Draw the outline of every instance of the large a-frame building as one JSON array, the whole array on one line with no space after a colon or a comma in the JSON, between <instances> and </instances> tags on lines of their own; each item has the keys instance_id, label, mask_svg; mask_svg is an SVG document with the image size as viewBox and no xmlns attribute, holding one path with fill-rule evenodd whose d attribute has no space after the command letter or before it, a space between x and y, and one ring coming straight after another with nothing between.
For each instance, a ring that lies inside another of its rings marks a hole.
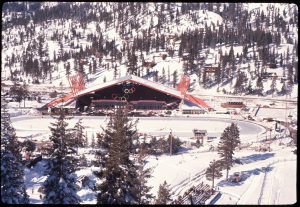
<instances>
[{"instance_id":1,"label":"large a-frame building","mask_svg":"<svg viewBox=\"0 0 300 207\"><path fill-rule=\"evenodd\" d=\"M76 95L67 97L63 100L65 106L75 101L75 108L81 111L87 108L100 109L109 109L118 106L122 106L126 105L131 107L132 109L143 110L179 109L179 104L185 102L191 105L204 109L211 108L201 99L189 94L182 95L179 91L161 84L154 82L133 75L129 75L109 82L98 84L80 91ZM48 104L50 106L55 106L51 103L59 103L59 98Z\"/></svg>"}]
</instances>

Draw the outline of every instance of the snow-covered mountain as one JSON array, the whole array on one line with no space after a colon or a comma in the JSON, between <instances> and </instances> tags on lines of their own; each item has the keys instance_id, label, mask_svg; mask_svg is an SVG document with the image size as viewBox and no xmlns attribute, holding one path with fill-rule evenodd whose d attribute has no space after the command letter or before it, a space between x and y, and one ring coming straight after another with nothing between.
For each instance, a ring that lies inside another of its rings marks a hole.
<instances>
[{"instance_id":1,"label":"snow-covered mountain","mask_svg":"<svg viewBox=\"0 0 300 207\"><path fill-rule=\"evenodd\" d=\"M6 2L2 9L2 76L4 81L24 81L28 84L63 86L68 87L68 75L76 74L78 70L85 74L86 85L92 85L101 82L112 80L130 73L171 86L179 82L181 74L185 73L189 75L191 81L190 92L206 94L216 93L223 94L241 94L272 96L280 96L290 93L292 97L297 97L298 75L298 9L295 4L261 3L140 3L97 2L89 3L83 2L69 3L47 2ZM215 67L217 71L209 73L204 72L211 67Z\"/></svg>"}]
</instances>

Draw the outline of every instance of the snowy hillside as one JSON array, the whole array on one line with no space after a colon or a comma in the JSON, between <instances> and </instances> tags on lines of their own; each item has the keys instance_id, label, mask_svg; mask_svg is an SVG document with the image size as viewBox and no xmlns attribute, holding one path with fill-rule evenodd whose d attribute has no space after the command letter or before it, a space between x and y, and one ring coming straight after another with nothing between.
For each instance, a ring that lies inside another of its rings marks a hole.
<instances>
[{"instance_id":1,"label":"snowy hillside","mask_svg":"<svg viewBox=\"0 0 300 207\"><path fill-rule=\"evenodd\" d=\"M23 81L27 84L51 84L55 86L69 87L68 76L74 74L78 71L84 74L86 85L91 85L112 80L130 73L171 86L179 82L181 74L185 73L189 75L192 83L189 90L198 93L261 95L269 97L280 97L288 92L293 98L297 97L298 33L298 8L293 4L274 4L260 3L238 4L218 3L214 4L196 3L123 3L104 2L84 3L56 3L52 2L28 3L5 3L2 12L3 21L2 58L2 76L3 80ZM218 71L211 74L204 71L211 66L218 67ZM242 84L238 83L242 74L246 74ZM166 58L162 58L162 54L166 54ZM148 66L147 62L154 63Z\"/></svg>"},{"instance_id":2,"label":"snowy hillside","mask_svg":"<svg viewBox=\"0 0 300 207\"><path fill-rule=\"evenodd\" d=\"M297 202L297 178L298 50L298 8L296 4L282 3L217 3L187 2L4 2L2 9L1 94L1 201L5 203L24 204L118 204L243 205L289 205ZM184 79L189 81L186 94L178 90L184 83ZM73 87L77 77L84 81L84 87Z\"/></svg>"}]
</instances>

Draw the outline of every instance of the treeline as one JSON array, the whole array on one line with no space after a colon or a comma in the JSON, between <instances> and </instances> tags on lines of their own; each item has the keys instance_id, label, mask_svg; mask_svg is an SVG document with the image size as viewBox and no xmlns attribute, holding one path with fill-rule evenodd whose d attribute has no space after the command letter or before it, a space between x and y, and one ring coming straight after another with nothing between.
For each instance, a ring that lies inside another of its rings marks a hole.
<instances>
[{"instance_id":1,"label":"treeline","mask_svg":"<svg viewBox=\"0 0 300 207\"><path fill-rule=\"evenodd\" d=\"M149 68L144 67L146 61L144 55L148 55L154 52L167 52L168 56L173 57L177 55L182 58L186 58L184 65L184 72L198 75L200 84L207 88L217 84L232 82L233 78L241 75L237 68L242 63L255 61L257 73L261 76L265 72L263 68L273 64L279 64L284 70L290 85L298 82L297 73L297 61L294 57L298 52L298 43L291 35L292 29L298 23L298 19L296 7L289 11L285 7L282 15L276 6L269 5L267 14L263 10L255 9L249 12L245 4L233 3L228 4L222 3L142 3L130 2L124 3L120 2L92 3L81 2L77 3L61 3L55 4L35 2L24 2L20 3L6 2L3 8L4 14L11 14L10 20L4 22L3 29L8 32L13 28L20 28L17 38L10 35L4 37L4 47L19 45L28 40L28 45L22 48L23 53L13 53L5 59L5 66L12 68L19 63L23 75L31 76L37 79L52 79L51 73L57 69L57 64L63 61L67 76L73 70L82 72L87 79L88 74L95 74L100 68L107 69L114 69L114 76L117 77L119 65L126 64L129 73L140 76L149 74ZM213 49L222 45L231 47L229 54L219 49L219 57L214 57L220 68L216 73L214 79L208 80L203 70L205 56L199 55L209 49ZM182 19L185 15L195 26L201 23L205 27L189 29L180 33L170 33L173 24L182 24ZM40 26L43 31L53 24L64 26L67 20L71 20L70 28L67 34L55 29L47 37L43 34L36 34L36 28ZM205 19L200 22L199 18L207 16L210 11L214 12L223 17L223 21L208 25ZM108 39L103 34L110 28L114 28L122 40ZM284 54L278 52L278 47L283 43L294 44L294 49ZM49 48L48 39L58 42L59 50L49 55ZM96 22L96 32L86 34L85 30L90 22ZM239 54L235 54L232 48L236 46L243 46L243 51ZM147 19L150 23L149 27L140 29ZM90 43L85 46L77 44L81 41L86 41ZM133 36L133 30L139 31L139 35ZM175 42L179 42L179 50L175 49ZM20 21L20 18L33 20L24 22ZM163 77L155 77L155 81L161 81ZM73 68L69 67L73 58ZM14 71L10 71L12 75L16 75ZM66 49L67 44L71 49ZM105 60L110 58L109 63ZM152 7L152 12L148 9ZM287 22L286 17L290 17Z\"/></svg>"}]
</instances>

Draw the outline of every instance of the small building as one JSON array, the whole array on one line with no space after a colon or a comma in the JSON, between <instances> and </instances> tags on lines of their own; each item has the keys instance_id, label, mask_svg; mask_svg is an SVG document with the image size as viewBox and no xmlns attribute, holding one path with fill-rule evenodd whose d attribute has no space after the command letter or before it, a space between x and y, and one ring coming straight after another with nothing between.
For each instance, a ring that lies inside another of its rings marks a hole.
<instances>
[{"instance_id":1,"label":"small building","mask_svg":"<svg viewBox=\"0 0 300 207\"><path fill-rule=\"evenodd\" d=\"M220 67L216 64L212 65L214 64L206 64L204 67L204 72L207 73L215 73L220 70Z\"/></svg>"},{"instance_id":2,"label":"small building","mask_svg":"<svg viewBox=\"0 0 300 207\"><path fill-rule=\"evenodd\" d=\"M188 53L183 53L182 56L182 60L186 61L189 60L190 56L190 54Z\"/></svg>"},{"instance_id":3,"label":"small building","mask_svg":"<svg viewBox=\"0 0 300 207\"><path fill-rule=\"evenodd\" d=\"M276 77L276 73L270 72L265 72L261 74L261 77L264 79L275 77Z\"/></svg>"},{"instance_id":4,"label":"small building","mask_svg":"<svg viewBox=\"0 0 300 207\"><path fill-rule=\"evenodd\" d=\"M182 110L182 114L202 114L206 113L206 110L205 109L200 107L193 103L185 101L181 108Z\"/></svg>"},{"instance_id":5,"label":"small building","mask_svg":"<svg viewBox=\"0 0 300 207\"><path fill-rule=\"evenodd\" d=\"M143 65L143 66L147 68L151 68L155 66L157 64L153 61L145 61Z\"/></svg>"},{"instance_id":6,"label":"small building","mask_svg":"<svg viewBox=\"0 0 300 207\"><path fill-rule=\"evenodd\" d=\"M268 67L273 69L277 68L277 67L276 63L268 63Z\"/></svg>"},{"instance_id":7,"label":"small building","mask_svg":"<svg viewBox=\"0 0 300 207\"><path fill-rule=\"evenodd\" d=\"M204 139L207 135L207 130L193 129L194 137L195 139L199 140L201 145L203 145L203 141Z\"/></svg>"},{"instance_id":8,"label":"small building","mask_svg":"<svg viewBox=\"0 0 300 207\"><path fill-rule=\"evenodd\" d=\"M246 106L242 103L244 102L234 101L229 101L231 102L221 103L221 107L226 108L243 108Z\"/></svg>"}]
</instances>

